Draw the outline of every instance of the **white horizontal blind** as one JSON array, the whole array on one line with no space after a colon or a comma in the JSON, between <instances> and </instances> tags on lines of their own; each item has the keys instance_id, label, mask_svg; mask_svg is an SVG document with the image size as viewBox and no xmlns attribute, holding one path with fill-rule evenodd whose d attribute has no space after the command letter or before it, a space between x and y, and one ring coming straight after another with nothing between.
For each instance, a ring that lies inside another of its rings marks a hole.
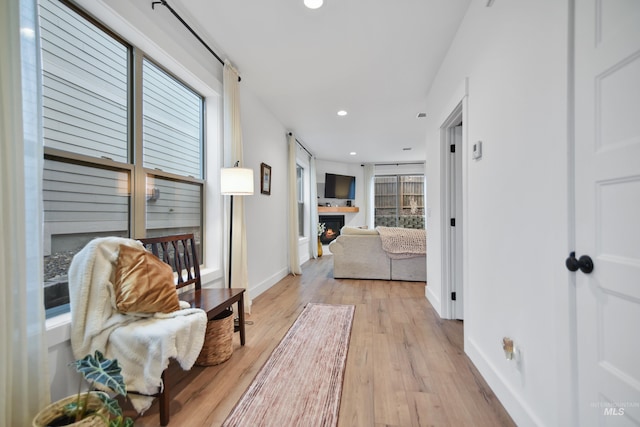
<instances>
[{"instance_id":1,"label":"white horizontal blind","mask_svg":"<svg viewBox=\"0 0 640 427\"><path fill-rule=\"evenodd\" d=\"M43 86L44 134L45 146L94 157L105 157L121 162L128 162L128 111L128 48L56 0L40 0L41 40L43 60Z\"/></svg>"},{"instance_id":2,"label":"white horizontal blind","mask_svg":"<svg viewBox=\"0 0 640 427\"><path fill-rule=\"evenodd\" d=\"M202 97L192 91L149 61L145 59L143 63L143 164L146 168L159 169L163 171L196 178L202 178L202 161L203 157L202 148L202 117L203 101Z\"/></svg>"}]
</instances>

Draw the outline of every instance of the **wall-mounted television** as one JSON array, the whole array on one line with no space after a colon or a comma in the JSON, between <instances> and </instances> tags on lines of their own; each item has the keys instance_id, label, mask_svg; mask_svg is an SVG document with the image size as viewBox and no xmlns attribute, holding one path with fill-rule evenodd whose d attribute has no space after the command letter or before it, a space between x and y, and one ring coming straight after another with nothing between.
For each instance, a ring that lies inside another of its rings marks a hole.
<instances>
[{"instance_id":1,"label":"wall-mounted television","mask_svg":"<svg viewBox=\"0 0 640 427\"><path fill-rule=\"evenodd\" d=\"M335 174L325 173L325 183L324 196L325 198L348 199L355 199L355 177Z\"/></svg>"}]
</instances>

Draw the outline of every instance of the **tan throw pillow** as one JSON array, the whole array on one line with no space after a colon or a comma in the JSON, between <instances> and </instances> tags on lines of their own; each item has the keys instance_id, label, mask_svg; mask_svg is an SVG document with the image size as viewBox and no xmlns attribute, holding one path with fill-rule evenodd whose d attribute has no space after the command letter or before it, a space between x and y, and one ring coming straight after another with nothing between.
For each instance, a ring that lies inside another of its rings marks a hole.
<instances>
[{"instance_id":1,"label":"tan throw pillow","mask_svg":"<svg viewBox=\"0 0 640 427\"><path fill-rule=\"evenodd\" d=\"M152 254L142 249L120 244L116 270L115 285L116 309L124 313L154 313L158 312L169 313L180 309L179 302L174 282L174 277L171 267Z\"/></svg>"}]
</instances>

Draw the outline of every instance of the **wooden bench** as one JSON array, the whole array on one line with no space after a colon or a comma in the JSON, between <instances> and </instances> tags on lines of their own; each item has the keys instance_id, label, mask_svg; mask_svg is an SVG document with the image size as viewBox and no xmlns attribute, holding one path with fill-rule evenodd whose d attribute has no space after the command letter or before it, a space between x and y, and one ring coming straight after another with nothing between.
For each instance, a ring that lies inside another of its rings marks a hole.
<instances>
[{"instance_id":1,"label":"wooden bench","mask_svg":"<svg viewBox=\"0 0 640 427\"><path fill-rule=\"evenodd\" d=\"M179 299L188 302L192 308L199 308L206 312L209 321L237 302L237 310L241 345L245 345L244 298L245 289L237 288L212 289L208 288L202 288L196 242L192 233L168 236L139 239L144 245L149 250L156 256L171 266L177 277L176 289L179 294ZM168 369L161 374L164 387L156 396L159 400L160 424L165 427L170 421L170 396L169 381L167 381Z\"/></svg>"}]
</instances>

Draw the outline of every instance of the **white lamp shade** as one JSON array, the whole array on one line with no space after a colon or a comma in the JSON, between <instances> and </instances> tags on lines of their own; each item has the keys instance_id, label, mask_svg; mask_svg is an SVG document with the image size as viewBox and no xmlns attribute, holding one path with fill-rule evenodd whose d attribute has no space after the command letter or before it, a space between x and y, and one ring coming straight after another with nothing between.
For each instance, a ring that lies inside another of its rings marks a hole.
<instances>
[{"instance_id":1,"label":"white lamp shade","mask_svg":"<svg viewBox=\"0 0 640 427\"><path fill-rule=\"evenodd\" d=\"M254 191L253 176L253 170L246 168L233 167L229 168L225 168L221 169L221 193L224 195L252 195Z\"/></svg>"}]
</instances>

